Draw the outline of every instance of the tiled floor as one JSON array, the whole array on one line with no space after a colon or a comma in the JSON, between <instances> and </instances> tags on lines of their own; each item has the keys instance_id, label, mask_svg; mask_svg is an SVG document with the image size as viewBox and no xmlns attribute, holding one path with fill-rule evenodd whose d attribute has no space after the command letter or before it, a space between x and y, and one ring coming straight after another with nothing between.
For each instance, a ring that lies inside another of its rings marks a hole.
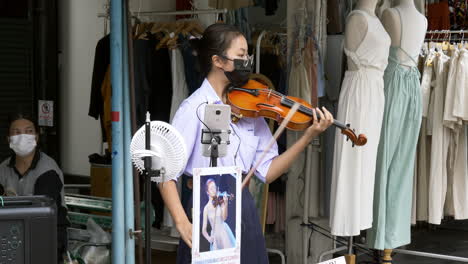
<instances>
[{"instance_id":1,"label":"tiled floor","mask_svg":"<svg viewBox=\"0 0 468 264\"><path fill-rule=\"evenodd\" d=\"M447 224L442 227L444 228L436 228L431 230L427 227L423 228L413 229L412 244L406 247L406 249L439 254L449 255L468 258L468 222L458 222L455 224ZM396 253L393 257L393 264L457 264L461 262L406 255ZM153 259L152 263L161 263L168 264L175 263L175 252L171 253L159 251L153 251ZM372 263L378 264L372 261L371 258L365 255L360 255L357 259L357 264ZM269 254L270 264L280 264L282 259L277 255ZM276 243L269 243L280 246L285 246L280 244L277 240ZM270 237L270 242L276 239Z\"/></svg>"},{"instance_id":2,"label":"tiled floor","mask_svg":"<svg viewBox=\"0 0 468 264\"><path fill-rule=\"evenodd\" d=\"M443 228L437 228L430 231L428 228L413 230L411 245L407 246L405 249L424 252L468 258L468 224L459 222L459 224L452 226L445 225ZM431 258L407 255L396 253L393 257L393 263L412 264L452 264L465 263L456 261ZM361 256L358 259L358 263L374 263L372 262L364 262L371 259L369 257Z\"/></svg>"}]
</instances>

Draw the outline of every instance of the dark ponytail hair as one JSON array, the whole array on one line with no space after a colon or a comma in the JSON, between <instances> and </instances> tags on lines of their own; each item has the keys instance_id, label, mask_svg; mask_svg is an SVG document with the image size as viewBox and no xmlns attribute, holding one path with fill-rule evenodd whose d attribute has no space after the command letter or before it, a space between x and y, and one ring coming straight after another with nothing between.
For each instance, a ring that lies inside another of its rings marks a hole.
<instances>
[{"instance_id":1,"label":"dark ponytail hair","mask_svg":"<svg viewBox=\"0 0 468 264\"><path fill-rule=\"evenodd\" d=\"M201 39L191 39L191 45L195 52L198 59L199 68L203 78L205 78L211 70L212 66L212 56L217 55L226 55L226 50L230 47L232 40L239 36L244 36L242 32L234 26L227 24L217 23L213 24L206 28Z\"/></svg>"},{"instance_id":2,"label":"dark ponytail hair","mask_svg":"<svg viewBox=\"0 0 468 264\"><path fill-rule=\"evenodd\" d=\"M25 119L23 120L27 120L33 123L36 133L37 134L39 134L39 127L37 121L37 119L33 116L36 116L32 113L19 111L20 112L13 113L8 116L8 134L11 127L12 123L18 120Z\"/></svg>"}]
</instances>

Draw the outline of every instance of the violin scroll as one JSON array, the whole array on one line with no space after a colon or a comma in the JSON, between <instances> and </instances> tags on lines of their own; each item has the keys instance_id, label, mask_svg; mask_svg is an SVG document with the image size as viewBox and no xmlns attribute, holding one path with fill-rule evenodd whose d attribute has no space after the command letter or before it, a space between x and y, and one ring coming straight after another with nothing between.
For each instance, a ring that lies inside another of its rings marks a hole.
<instances>
[{"instance_id":1,"label":"violin scroll","mask_svg":"<svg viewBox=\"0 0 468 264\"><path fill-rule=\"evenodd\" d=\"M348 128L346 129L342 129L341 133L347 136L347 139L352 141L353 143L353 148L356 144L358 146L362 146L366 144L367 142L367 137L363 134L356 135L354 131Z\"/></svg>"}]
</instances>

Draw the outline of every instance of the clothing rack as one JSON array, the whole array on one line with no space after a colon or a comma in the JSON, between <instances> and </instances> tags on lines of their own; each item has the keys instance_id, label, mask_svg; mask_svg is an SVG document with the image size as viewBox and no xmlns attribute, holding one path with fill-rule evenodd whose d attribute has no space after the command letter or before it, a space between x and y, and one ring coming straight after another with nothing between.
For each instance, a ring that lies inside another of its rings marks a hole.
<instances>
[{"instance_id":1,"label":"clothing rack","mask_svg":"<svg viewBox=\"0 0 468 264\"><path fill-rule=\"evenodd\" d=\"M229 11L225 8L226 9L207 9L193 10L171 11L150 11L132 12L132 17L147 16L154 16L175 15L189 15L210 14L224 14L228 12ZM110 14L106 13L98 13L98 17L103 17L108 18Z\"/></svg>"},{"instance_id":2,"label":"clothing rack","mask_svg":"<svg viewBox=\"0 0 468 264\"><path fill-rule=\"evenodd\" d=\"M134 18L137 23L141 22L139 18L141 16L153 16L176 15L188 15L211 14L225 14L229 11L225 8L223 9L206 9L192 10L170 11L149 11L133 12L131 13L131 17L133 20ZM110 17L109 10L107 9L108 10L104 13L98 13L97 16L101 18L109 19ZM104 35L108 34L107 33L107 23L108 22L104 23Z\"/></svg>"},{"instance_id":3,"label":"clothing rack","mask_svg":"<svg viewBox=\"0 0 468 264\"><path fill-rule=\"evenodd\" d=\"M430 30L425 33L427 34L463 34L468 33L468 30Z\"/></svg>"},{"instance_id":4,"label":"clothing rack","mask_svg":"<svg viewBox=\"0 0 468 264\"><path fill-rule=\"evenodd\" d=\"M257 41L256 50L256 61L255 65L256 67L256 71L255 71L258 75L260 72L260 58L261 42L265 34L269 34L272 33L276 35L283 36L287 36L287 33L275 32L270 32L266 30L263 30L260 34Z\"/></svg>"},{"instance_id":5,"label":"clothing rack","mask_svg":"<svg viewBox=\"0 0 468 264\"><path fill-rule=\"evenodd\" d=\"M462 36L462 41L464 38L465 33L467 33L468 35L468 30L431 30L426 32L426 35L431 35L431 37L427 37L424 39L428 40L441 41L447 40L447 37L452 40L460 40L460 37L458 36L453 39L451 37L452 34L461 34ZM441 34L443 36L447 36L444 38L440 38ZM434 38L434 35L436 35L436 38Z\"/></svg>"}]
</instances>

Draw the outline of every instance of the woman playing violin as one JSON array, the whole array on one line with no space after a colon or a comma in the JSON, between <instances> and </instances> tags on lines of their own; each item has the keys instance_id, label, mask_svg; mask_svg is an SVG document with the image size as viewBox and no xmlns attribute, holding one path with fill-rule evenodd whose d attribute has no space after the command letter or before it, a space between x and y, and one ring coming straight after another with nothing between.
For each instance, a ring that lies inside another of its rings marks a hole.
<instances>
[{"instance_id":1,"label":"woman playing violin","mask_svg":"<svg viewBox=\"0 0 468 264\"><path fill-rule=\"evenodd\" d=\"M210 251L235 247L236 240L232 231L228 224L225 222L228 217L228 196L224 196L220 197L216 183L214 179L212 177L206 181L205 188L207 196L208 194L209 199L203 210L202 233L205 238L210 244ZM210 225L211 231L208 235L207 228L208 222Z\"/></svg>"},{"instance_id":2,"label":"woman playing violin","mask_svg":"<svg viewBox=\"0 0 468 264\"><path fill-rule=\"evenodd\" d=\"M248 80L248 76L233 67L242 59L242 64L247 65L252 63L252 57L248 56L248 47L246 39L236 27L224 24L213 24L206 29L201 39L193 41L193 45L198 57L200 69L205 78L200 88L182 103L173 119L172 124L182 135L186 143L189 155L188 161L184 174L191 178L193 168L210 167L210 158L202 156L201 132L204 127L200 119L204 114L204 107L209 103L226 104L226 89L231 84L236 86L245 84ZM218 166L239 166L245 174L257 163L272 137L270 130L264 118L243 118L235 123L231 123L231 131L230 142L227 156L218 159ZM304 131L303 136L285 152L279 155L276 143L271 149L266 151L266 155L255 171L255 176L264 182L270 183L285 173L296 158L314 138L327 129L333 122L333 116L324 108L320 109L316 108L312 110L314 123ZM253 263L257 264L268 263L268 258L263 235L253 198L248 189L243 187L242 196L241 264ZM183 207L178 195L175 182L170 182L160 185L160 189L165 202L181 235L181 240L178 250L177 263L191 263L192 228L191 219L191 200Z\"/></svg>"}]
</instances>

